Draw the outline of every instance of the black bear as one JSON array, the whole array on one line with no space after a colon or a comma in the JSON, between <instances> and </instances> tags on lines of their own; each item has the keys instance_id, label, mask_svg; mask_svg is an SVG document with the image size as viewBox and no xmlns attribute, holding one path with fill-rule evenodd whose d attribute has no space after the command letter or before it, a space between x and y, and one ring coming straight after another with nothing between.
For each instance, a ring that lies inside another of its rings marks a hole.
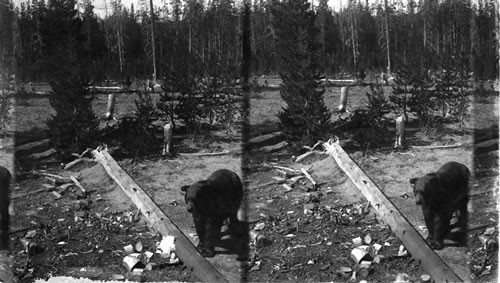
<instances>
[{"instance_id":1,"label":"black bear","mask_svg":"<svg viewBox=\"0 0 500 283\"><path fill-rule=\"evenodd\" d=\"M453 213L459 211L459 216L457 224L460 229L461 236L459 240L462 244L466 242L467 222L468 216L467 205L469 197L468 194L468 185L470 177L470 171L466 166L456 162L449 162L440 167L437 172L427 174L422 177L409 179L411 184L412 183L417 206L421 204L428 232L427 240L431 248L438 250L444 247L443 241L450 231L450 223Z\"/></svg>"},{"instance_id":2,"label":"black bear","mask_svg":"<svg viewBox=\"0 0 500 283\"><path fill-rule=\"evenodd\" d=\"M185 193L185 200L188 212L192 213L195 226L199 241L198 248L201 254L206 257L212 257L215 255L214 244L221 239L221 230L224 220L229 219L231 227L238 223L237 214L243 195L243 190L241 181L238 175L230 170L221 169L214 172L205 180L199 181L189 186L182 186L181 190Z\"/></svg>"},{"instance_id":3,"label":"black bear","mask_svg":"<svg viewBox=\"0 0 500 283\"><path fill-rule=\"evenodd\" d=\"M9 202L10 204L9 195L9 188L10 184L11 176L10 172L4 167L0 166L0 250L9 250Z\"/></svg>"}]
</instances>

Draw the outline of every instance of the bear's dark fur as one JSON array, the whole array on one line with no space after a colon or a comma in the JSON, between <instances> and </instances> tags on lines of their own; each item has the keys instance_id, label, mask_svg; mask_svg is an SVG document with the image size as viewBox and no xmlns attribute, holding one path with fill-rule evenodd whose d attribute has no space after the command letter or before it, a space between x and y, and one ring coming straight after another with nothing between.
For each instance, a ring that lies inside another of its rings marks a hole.
<instances>
[{"instance_id":1,"label":"bear's dark fur","mask_svg":"<svg viewBox=\"0 0 500 283\"><path fill-rule=\"evenodd\" d=\"M202 255L206 257L211 257L215 255L214 244L221 239L221 228L225 219L229 219L232 226L238 223L237 214L243 195L243 190L241 181L238 175L231 171L224 169L220 169L211 174L206 180L199 181L189 186L184 186L180 189L185 192L185 200L188 212L192 213L195 226L199 241L198 248Z\"/></svg>"},{"instance_id":2,"label":"bear's dark fur","mask_svg":"<svg viewBox=\"0 0 500 283\"><path fill-rule=\"evenodd\" d=\"M432 249L442 249L444 246L443 241L450 231L450 221L454 212L459 211L459 219L457 224L460 228L461 236L459 240L462 244L466 242L467 222L468 216L467 205L469 197L468 194L468 185L470 177L470 171L466 166L456 162L449 162L440 167L437 172L424 175L423 177L410 179L410 183L414 185L413 188L417 206L421 204L428 232L427 240Z\"/></svg>"},{"instance_id":3,"label":"bear's dark fur","mask_svg":"<svg viewBox=\"0 0 500 283\"><path fill-rule=\"evenodd\" d=\"M0 166L0 250L9 250L9 202L10 204L9 195L9 188L10 184L11 176L10 172L4 167Z\"/></svg>"}]
</instances>

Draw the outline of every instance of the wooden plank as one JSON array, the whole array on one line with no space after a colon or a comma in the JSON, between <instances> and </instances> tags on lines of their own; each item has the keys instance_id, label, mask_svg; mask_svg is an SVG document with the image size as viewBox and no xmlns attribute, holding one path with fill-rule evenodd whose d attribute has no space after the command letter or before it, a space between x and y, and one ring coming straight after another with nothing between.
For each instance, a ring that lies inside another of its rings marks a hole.
<instances>
[{"instance_id":1,"label":"wooden plank","mask_svg":"<svg viewBox=\"0 0 500 283\"><path fill-rule=\"evenodd\" d=\"M190 268L194 275L200 280L206 282L228 282L205 258L201 256L190 240L186 237L173 221L158 207L144 191L119 165L109 154L106 150L98 149L91 151L97 161L101 164L109 175L118 184L131 200L138 208L152 227L153 227L164 236L170 235L175 237L176 241L176 253L183 263Z\"/></svg>"},{"instance_id":2,"label":"wooden plank","mask_svg":"<svg viewBox=\"0 0 500 283\"><path fill-rule=\"evenodd\" d=\"M340 146L338 142L332 142L330 141L323 144L327 153L334 157L339 166L346 174L371 204L383 221L390 226L392 230L403 243L406 248L409 252L432 278L437 282L462 282L462 279L458 277L446 263L430 248L422 237L394 205L380 190L376 185L350 157Z\"/></svg>"}]
</instances>

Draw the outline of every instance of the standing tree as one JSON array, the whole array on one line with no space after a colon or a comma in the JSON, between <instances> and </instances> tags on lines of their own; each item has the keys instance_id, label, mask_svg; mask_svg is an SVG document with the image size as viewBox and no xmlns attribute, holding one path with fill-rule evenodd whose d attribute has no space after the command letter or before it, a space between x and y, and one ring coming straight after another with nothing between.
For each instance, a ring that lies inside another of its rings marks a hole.
<instances>
[{"instance_id":1,"label":"standing tree","mask_svg":"<svg viewBox=\"0 0 500 283\"><path fill-rule=\"evenodd\" d=\"M289 141L301 144L309 144L325 134L331 115L326 107L323 99L324 89L319 86L320 75L319 64L319 55L320 45L316 42L319 31L315 24L316 13L310 9L310 4L305 0L288 0L274 3L272 10L273 22L278 40L277 49L281 56L281 70L280 75L283 81L280 93L287 105L278 115L286 138Z\"/></svg>"}]
</instances>

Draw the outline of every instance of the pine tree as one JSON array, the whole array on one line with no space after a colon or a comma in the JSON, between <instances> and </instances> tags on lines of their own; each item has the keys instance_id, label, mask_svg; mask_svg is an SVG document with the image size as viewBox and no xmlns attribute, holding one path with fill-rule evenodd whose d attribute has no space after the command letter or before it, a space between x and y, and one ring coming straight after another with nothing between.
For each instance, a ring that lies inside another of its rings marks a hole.
<instances>
[{"instance_id":1,"label":"pine tree","mask_svg":"<svg viewBox=\"0 0 500 283\"><path fill-rule=\"evenodd\" d=\"M280 55L281 65L282 90L280 92L281 96L287 104L278 115L286 140L300 144L310 144L323 136L327 131L331 114L326 107L323 99L324 89L320 87L319 82L320 77L319 62L320 45L316 42L319 30L315 25L316 14L310 8L310 4L305 0L287 0L280 3L274 3L272 11L273 21L278 39L277 48Z\"/></svg>"},{"instance_id":2,"label":"pine tree","mask_svg":"<svg viewBox=\"0 0 500 283\"><path fill-rule=\"evenodd\" d=\"M72 153L78 153L89 147L95 147L98 136L98 128L99 122L92 109L92 105L93 97L88 97L88 92L80 81L75 79L60 80L50 82L51 86L53 90L50 97L50 103L52 107L56 112L47 122L53 146L58 152L63 160L69 159Z\"/></svg>"}]
</instances>

